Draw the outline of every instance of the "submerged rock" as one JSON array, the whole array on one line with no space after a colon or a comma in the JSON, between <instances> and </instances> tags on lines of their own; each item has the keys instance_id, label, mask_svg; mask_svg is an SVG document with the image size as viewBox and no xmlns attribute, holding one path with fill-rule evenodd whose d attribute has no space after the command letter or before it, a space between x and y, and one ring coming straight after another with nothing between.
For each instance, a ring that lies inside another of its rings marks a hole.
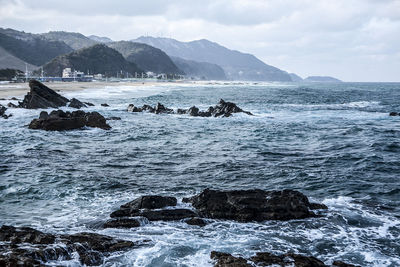
<instances>
[{"instance_id":1,"label":"submerged rock","mask_svg":"<svg viewBox=\"0 0 400 267\"><path fill-rule=\"evenodd\" d=\"M106 122L105 118L97 112L88 112L86 113L82 111L66 112L59 110L55 110L49 114L44 111L40 113L39 119L33 119L29 125L29 129L42 129L48 131L58 131L78 129L85 126L90 127L100 128L105 130L112 129Z\"/></svg>"},{"instance_id":2,"label":"submerged rock","mask_svg":"<svg viewBox=\"0 0 400 267\"><path fill-rule=\"evenodd\" d=\"M84 102L84 104L86 104L88 106L96 106L92 103L88 102Z\"/></svg>"},{"instance_id":3,"label":"submerged rock","mask_svg":"<svg viewBox=\"0 0 400 267\"><path fill-rule=\"evenodd\" d=\"M266 252L259 252L254 256L248 259L241 257L237 257L227 253L212 251L209 257L215 261L214 267L242 267L265 266L278 266L313 267L329 267L320 260L314 257L310 256L305 256L298 254L292 253L288 253L280 255L276 255ZM335 261L332 266L343 267L356 267L355 265L349 264L344 263L339 261Z\"/></svg>"},{"instance_id":4,"label":"submerged rock","mask_svg":"<svg viewBox=\"0 0 400 267\"><path fill-rule=\"evenodd\" d=\"M109 107L110 106L106 103L102 103L101 106L105 107Z\"/></svg>"},{"instance_id":5,"label":"submerged rock","mask_svg":"<svg viewBox=\"0 0 400 267\"><path fill-rule=\"evenodd\" d=\"M194 225L198 226L203 227L207 224L203 219L196 217L192 217L194 218L191 218L184 220L184 222L190 225Z\"/></svg>"},{"instance_id":6,"label":"submerged rock","mask_svg":"<svg viewBox=\"0 0 400 267\"><path fill-rule=\"evenodd\" d=\"M7 105L7 107L12 108L18 108L18 106L11 102L10 101Z\"/></svg>"},{"instance_id":7,"label":"submerged rock","mask_svg":"<svg viewBox=\"0 0 400 267\"><path fill-rule=\"evenodd\" d=\"M119 117L110 117L106 118L106 120L121 120L121 118Z\"/></svg>"},{"instance_id":8,"label":"submerged rock","mask_svg":"<svg viewBox=\"0 0 400 267\"><path fill-rule=\"evenodd\" d=\"M310 203L307 197L298 191L290 190L277 191L251 190L218 191L207 189L198 195L182 200L193 204L200 216L217 219L226 219L244 222L254 221L275 220L285 220L309 218L318 216L310 209L321 208L327 208L324 204L315 205Z\"/></svg>"},{"instance_id":9,"label":"submerged rock","mask_svg":"<svg viewBox=\"0 0 400 267\"><path fill-rule=\"evenodd\" d=\"M72 98L70 102L69 107L75 108L78 109L82 108L87 107L87 105L75 98Z\"/></svg>"},{"instance_id":10,"label":"submerged rock","mask_svg":"<svg viewBox=\"0 0 400 267\"><path fill-rule=\"evenodd\" d=\"M40 82L36 80L30 80L29 83L30 91L24 98L22 102L19 102L19 107L24 108L30 109L47 108L57 108L62 106L66 106L69 101L68 99L60 95Z\"/></svg>"},{"instance_id":11,"label":"submerged rock","mask_svg":"<svg viewBox=\"0 0 400 267\"><path fill-rule=\"evenodd\" d=\"M388 115L393 116L400 116L400 113L396 112L390 112L390 114Z\"/></svg>"},{"instance_id":12,"label":"submerged rock","mask_svg":"<svg viewBox=\"0 0 400 267\"><path fill-rule=\"evenodd\" d=\"M4 117L2 118L7 119L13 115L11 114L8 115L6 114L5 113L7 109L7 108L1 105L0 106L0 117Z\"/></svg>"},{"instance_id":13,"label":"submerged rock","mask_svg":"<svg viewBox=\"0 0 400 267\"><path fill-rule=\"evenodd\" d=\"M89 265L103 265L104 257L113 252L135 247L139 245L132 242L113 238L108 236L92 233L80 233L69 235L58 235L45 233L28 227L17 228L17 227L3 225L0 229L0 241L4 243L0 248L0 266L44 266L45 262L56 260L69 260L73 258L73 253L77 253L82 264Z\"/></svg>"},{"instance_id":14,"label":"submerged rock","mask_svg":"<svg viewBox=\"0 0 400 267\"><path fill-rule=\"evenodd\" d=\"M215 107L210 107L205 111L200 111L198 107L193 106L188 109L178 109L174 113L173 109L167 108L162 104L158 103L154 108L148 105L144 105L141 107L137 107L132 104L129 105L127 109L128 112L144 112L144 111L157 114L163 114L161 113L171 114L173 113L182 115L183 114L187 114L191 116L198 117L229 117L234 113L238 113L242 112L248 115L253 115L251 112L245 111L240 108L234 103L230 102L226 102L221 99L219 103Z\"/></svg>"}]
</instances>

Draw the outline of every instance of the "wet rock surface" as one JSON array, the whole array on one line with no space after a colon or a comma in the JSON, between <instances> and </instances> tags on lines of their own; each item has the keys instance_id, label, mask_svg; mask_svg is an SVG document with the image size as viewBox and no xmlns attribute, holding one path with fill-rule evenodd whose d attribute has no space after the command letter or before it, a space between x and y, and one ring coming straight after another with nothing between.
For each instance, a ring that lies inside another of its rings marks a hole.
<instances>
[{"instance_id":1,"label":"wet rock surface","mask_svg":"<svg viewBox=\"0 0 400 267\"><path fill-rule=\"evenodd\" d=\"M266 266L284 266L307 267L327 267L330 265L325 265L322 261L314 257L310 256L306 256L293 253L288 253L280 255L276 255L266 252L259 252L254 256L248 259L241 257L237 257L227 253L212 251L210 256L215 262L214 267L243 267ZM355 265L349 264L340 261L336 261L330 266L345 267L356 267Z\"/></svg>"},{"instance_id":2,"label":"wet rock surface","mask_svg":"<svg viewBox=\"0 0 400 267\"><path fill-rule=\"evenodd\" d=\"M87 105L75 98L72 98L69 105L68 106L73 108L80 109L86 107L87 107Z\"/></svg>"},{"instance_id":3,"label":"wet rock surface","mask_svg":"<svg viewBox=\"0 0 400 267\"><path fill-rule=\"evenodd\" d=\"M117 218L115 219L111 219L105 222L103 226L105 228L129 228L140 227L141 225L140 221L138 219L132 218Z\"/></svg>"},{"instance_id":4,"label":"wet rock surface","mask_svg":"<svg viewBox=\"0 0 400 267\"><path fill-rule=\"evenodd\" d=\"M249 190L243 190L221 191L207 189L199 194L190 198L183 199L184 202L191 203L198 213L203 217L218 219L225 219L234 220L242 222L272 220L285 220L309 218L318 216L310 209L326 209L327 207L322 204L314 204L310 203L307 197L301 193L293 190L271 191L257 190L259 189Z\"/></svg>"},{"instance_id":5,"label":"wet rock surface","mask_svg":"<svg viewBox=\"0 0 400 267\"><path fill-rule=\"evenodd\" d=\"M185 114L196 117L228 117L235 113L244 113L248 115L253 115L251 112L245 111L240 108L234 103L225 101L221 99L219 103L216 106L210 107L205 111L201 111L195 106L193 106L188 109L177 109L175 112L173 109L167 108L163 105L159 103L154 107L148 105L144 105L141 107L137 107L132 104L129 105L127 109L128 112L146 112L158 114L181 114L179 115Z\"/></svg>"},{"instance_id":6,"label":"wet rock surface","mask_svg":"<svg viewBox=\"0 0 400 267\"><path fill-rule=\"evenodd\" d=\"M121 209L136 209L134 210L143 209L160 209L169 206L176 206L177 204L177 199L174 197L165 196L153 195L146 195L148 196L143 196L136 199L123 205L121 205Z\"/></svg>"},{"instance_id":7,"label":"wet rock surface","mask_svg":"<svg viewBox=\"0 0 400 267\"><path fill-rule=\"evenodd\" d=\"M42 129L48 131L60 131L78 129L86 126L91 127L99 128L107 130L112 128L106 123L106 119L100 114L97 112L87 112L79 111L69 112L65 112L61 110L55 110L49 114L44 111L40 113L39 119L33 119L29 125L29 129Z\"/></svg>"},{"instance_id":8,"label":"wet rock surface","mask_svg":"<svg viewBox=\"0 0 400 267\"><path fill-rule=\"evenodd\" d=\"M7 108L1 105L0 106L0 117L5 118L3 119L7 119L13 115L9 114L11 115L6 115L5 113L7 110Z\"/></svg>"},{"instance_id":9,"label":"wet rock surface","mask_svg":"<svg viewBox=\"0 0 400 267\"><path fill-rule=\"evenodd\" d=\"M24 98L22 102L19 102L19 107L28 109L51 108L57 108L62 106L66 106L69 101L68 99L62 96L38 81L34 80L30 80L29 83L30 91Z\"/></svg>"},{"instance_id":10,"label":"wet rock surface","mask_svg":"<svg viewBox=\"0 0 400 267\"><path fill-rule=\"evenodd\" d=\"M389 115L392 116L400 116L400 113L396 112L390 112Z\"/></svg>"},{"instance_id":11,"label":"wet rock surface","mask_svg":"<svg viewBox=\"0 0 400 267\"><path fill-rule=\"evenodd\" d=\"M208 224L206 222L206 221L201 218L196 217L192 217L194 218L185 219L184 222L190 225L194 225L198 226L203 227Z\"/></svg>"},{"instance_id":12,"label":"wet rock surface","mask_svg":"<svg viewBox=\"0 0 400 267\"><path fill-rule=\"evenodd\" d=\"M0 247L0 266L45 266L46 262L72 259L72 254L77 253L82 264L94 266L101 265L106 257L112 252L138 247L140 243L136 244L132 242L113 238L112 237L93 233L80 233L69 235L57 235L45 233L28 227L16 227L3 225L0 229L0 241L4 243Z\"/></svg>"}]
</instances>

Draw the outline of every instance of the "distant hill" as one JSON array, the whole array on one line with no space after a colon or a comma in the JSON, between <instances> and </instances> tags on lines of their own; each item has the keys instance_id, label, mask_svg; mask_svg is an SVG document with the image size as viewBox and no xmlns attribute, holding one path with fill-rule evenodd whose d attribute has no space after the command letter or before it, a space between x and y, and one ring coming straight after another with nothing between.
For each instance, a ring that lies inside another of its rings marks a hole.
<instances>
[{"instance_id":1,"label":"distant hill","mask_svg":"<svg viewBox=\"0 0 400 267\"><path fill-rule=\"evenodd\" d=\"M94 35L89 35L91 36L86 36L90 39L97 42L102 43L108 43L113 42L113 40L107 37L102 37Z\"/></svg>"},{"instance_id":2,"label":"distant hill","mask_svg":"<svg viewBox=\"0 0 400 267\"><path fill-rule=\"evenodd\" d=\"M51 31L47 33L42 33L41 36L42 36L49 40L58 41L62 41L73 49L75 50L83 48L92 46L98 43L98 42L91 39L87 37L82 34L78 33L61 31Z\"/></svg>"},{"instance_id":3,"label":"distant hill","mask_svg":"<svg viewBox=\"0 0 400 267\"><path fill-rule=\"evenodd\" d=\"M63 68L70 68L86 72L88 71L93 74L101 73L107 76L115 76L122 71L123 76L127 72L133 76L135 72L139 73L143 71L135 64L126 60L120 53L104 44L96 44L96 45L78 50L66 55L60 56L54 59L50 62L44 65L43 68L45 75L54 76L61 76Z\"/></svg>"},{"instance_id":4,"label":"distant hill","mask_svg":"<svg viewBox=\"0 0 400 267\"><path fill-rule=\"evenodd\" d=\"M38 68L38 66L30 64L18 58L11 54L6 50L4 48L0 47L0 69L4 69L8 68L21 70L24 72L27 66L28 70L29 72ZM24 64L27 63L27 65Z\"/></svg>"},{"instance_id":5,"label":"distant hill","mask_svg":"<svg viewBox=\"0 0 400 267\"><path fill-rule=\"evenodd\" d=\"M159 49L142 43L138 43L127 41L122 41L118 42L108 43L107 45L121 53L128 61L137 64L138 67L146 71L151 71L155 73L178 74L184 74L184 72L176 66L169 56L166 53Z\"/></svg>"},{"instance_id":6,"label":"distant hill","mask_svg":"<svg viewBox=\"0 0 400 267\"><path fill-rule=\"evenodd\" d=\"M302 82L303 80L303 78L302 78L296 74L294 73L289 73L290 76L293 82Z\"/></svg>"},{"instance_id":7,"label":"distant hill","mask_svg":"<svg viewBox=\"0 0 400 267\"><path fill-rule=\"evenodd\" d=\"M336 78L328 76L310 76L303 80L306 82L342 82L342 81Z\"/></svg>"},{"instance_id":8,"label":"distant hill","mask_svg":"<svg viewBox=\"0 0 400 267\"><path fill-rule=\"evenodd\" d=\"M158 48L164 51L170 56L201 62L206 62L216 64L222 67L228 79L243 80L285 81L292 81L288 73L277 68L266 64L252 55L233 50L228 49L216 43L204 39L190 42L181 42L174 39L166 38L142 37L132 41L144 43Z\"/></svg>"},{"instance_id":9,"label":"distant hill","mask_svg":"<svg viewBox=\"0 0 400 267\"><path fill-rule=\"evenodd\" d=\"M183 70L188 77L199 79L214 80L227 80L224 70L218 65L206 62L200 62L189 60L184 59L177 57L170 57L173 61L178 67L179 69Z\"/></svg>"},{"instance_id":10,"label":"distant hill","mask_svg":"<svg viewBox=\"0 0 400 267\"><path fill-rule=\"evenodd\" d=\"M10 54L15 57L23 61L36 66L41 65L49 61L55 57L73 51L69 46L62 42L58 41L54 41L48 40L37 35L23 34L22 35L23 38L16 38L6 34L0 32L0 46ZM12 67L13 62L11 62L11 65L6 67Z\"/></svg>"}]
</instances>

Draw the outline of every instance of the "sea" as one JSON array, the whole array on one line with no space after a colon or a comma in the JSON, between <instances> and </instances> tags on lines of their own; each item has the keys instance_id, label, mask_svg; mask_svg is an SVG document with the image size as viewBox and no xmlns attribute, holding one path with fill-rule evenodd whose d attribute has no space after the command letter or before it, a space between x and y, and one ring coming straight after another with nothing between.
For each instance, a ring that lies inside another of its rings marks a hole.
<instances>
[{"instance_id":1,"label":"sea","mask_svg":"<svg viewBox=\"0 0 400 267\"><path fill-rule=\"evenodd\" d=\"M192 83L188 84L164 83L147 86L127 86L122 83L114 86L64 93L66 97L94 103L95 107L89 107L84 111L97 111L106 117L121 117L119 121L108 121L112 128L108 131L92 128L60 132L50 132L28 129L29 121L38 117L41 110L7 109L13 116L7 120L0 118L0 225L27 226L50 233L94 232L132 241L149 240L147 245L131 250L113 253L105 259L104 266L151 266L158 267L187 266L213 267L210 251L219 251L249 257L260 251L278 254L292 252L315 257L330 265L335 259L361 266L400 266L400 116L388 116L391 111L400 112L400 83L288 83L226 82ZM329 207L322 217L298 220L242 223L233 221L208 219L205 227L192 226L180 221L143 223L142 227L127 229L101 229L100 225L121 205L143 195L154 194L178 197L178 206L186 206L181 199L198 193L207 188L225 190L257 188L267 190L294 189L306 194L312 201L323 203ZM127 113L127 105L160 104L170 108L188 108L194 105L203 110L218 103L220 99L236 103L242 109L252 112L254 116L239 113L227 118L205 118L171 114ZM58 261L47 263L56 266L80 266L78 257L68 261ZM99 106L106 102L110 107ZM10 101L0 101L4 105Z\"/></svg>"}]
</instances>

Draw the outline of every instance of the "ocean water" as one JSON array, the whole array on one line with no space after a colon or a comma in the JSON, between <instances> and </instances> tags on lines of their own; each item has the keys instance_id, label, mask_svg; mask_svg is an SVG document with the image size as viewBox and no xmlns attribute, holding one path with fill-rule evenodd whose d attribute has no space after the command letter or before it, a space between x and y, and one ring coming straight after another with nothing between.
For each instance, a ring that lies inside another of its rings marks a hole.
<instances>
[{"instance_id":1,"label":"ocean water","mask_svg":"<svg viewBox=\"0 0 400 267\"><path fill-rule=\"evenodd\" d=\"M285 84L277 83L227 83L202 84L164 84L142 87L119 86L68 93L67 97L93 102L97 106L86 109L98 111L105 116L119 116L122 120L108 122L113 128L109 131L91 128L66 132L50 132L29 130L26 125L40 114L40 110L8 109L14 116L7 120L0 119L0 224L33 227L43 231L55 233L95 232L129 240L152 240L148 246L112 254L105 262L104 266L212 266L209 256L212 249L248 257L260 251L279 253L294 252L317 257L328 264L338 260L363 266L400 266L400 117L389 117L389 111L400 111L400 83ZM187 225L182 222L154 222L132 229L99 229L98 225L122 204L145 194L175 195L178 199L198 193L205 188L224 189L244 189L257 188L269 190L290 188L301 191L314 201L321 202L329 207L323 217L285 222L240 223L222 220L208 220L209 224L202 228ZM161 115L125 112L129 103L140 105L161 103L170 108L186 108L195 105L203 109L216 104L220 98L237 103L239 107L252 112L255 116L236 114L229 118L199 118L182 115ZM79 266L78 259L69 261L51 263L55 265ZM100 107L105 101L111 107Z\"/></svg>"}]
</instances>

